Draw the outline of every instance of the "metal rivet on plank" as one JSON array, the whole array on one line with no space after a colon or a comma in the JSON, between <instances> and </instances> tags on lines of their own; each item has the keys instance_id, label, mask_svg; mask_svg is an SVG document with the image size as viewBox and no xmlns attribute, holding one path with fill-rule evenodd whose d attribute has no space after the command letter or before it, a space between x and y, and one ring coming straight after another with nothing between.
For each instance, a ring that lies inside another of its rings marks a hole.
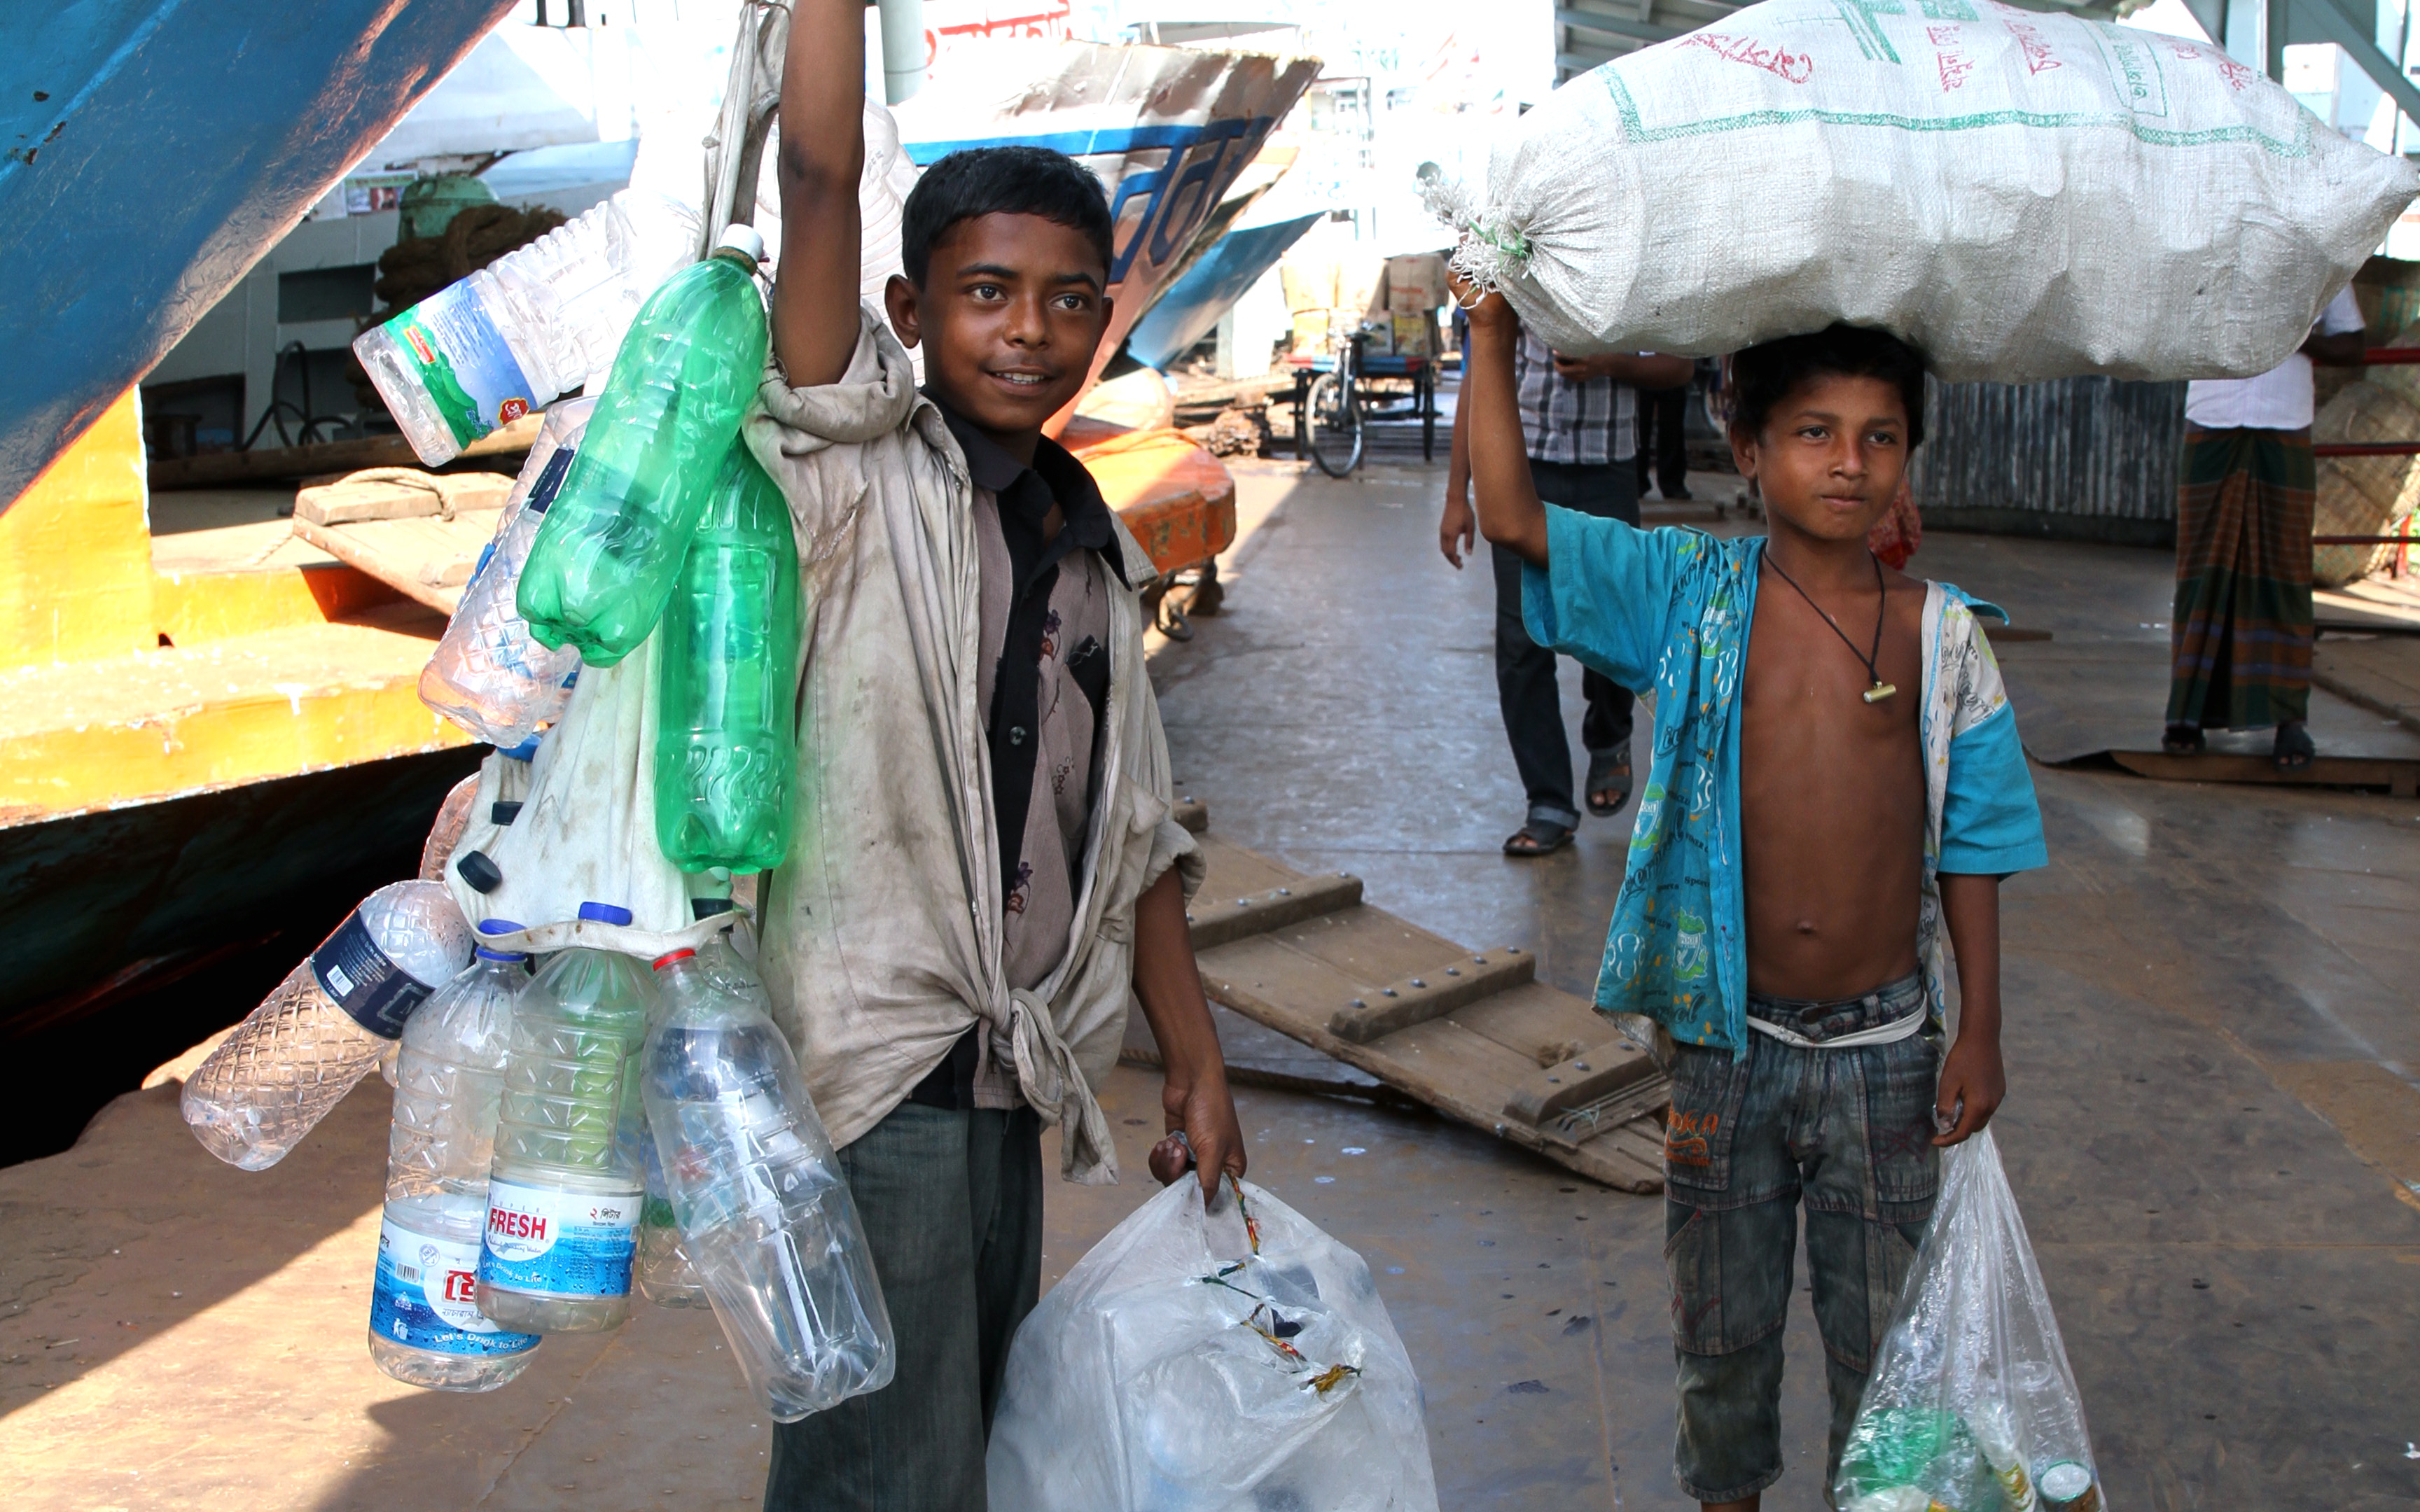
<instances>
[{"instance_id":1,"label":"metal rivet on plank","mask_svg":"<svg viewBox=\"0 0 2420 1512\"><path fill-rule=\"evenodd\" d=\"M1588 1063L1584 1062L1575 1062L1575 1069L1585 1072L1590 1069Z\"/></svg>"},{"instance_id":2,"label":"metal rivet on plank","mask_svg":"<svg viewBox=\"0 0 2420 1512\"><path fill-rule=\"evenodd\" d=\"M1423 979L1414 978L1409 984L1413 987L1419 989L1425 989L1428 985Z\"/></svg>"},{"instance_id":3,"label":"metal rivet on plank","mask_svg":"<svg viewBox=\"0 0 2420 1512\"><path fill-rule=\"evenodd\" d=\"M1459 972L1458 967L1447 967L1446 974L1450 977L1459 977Z\"/></svg>"},{"instance_id":4,"label":"metal rivet on plank","mask_svg":"<svg viewBox=\"0 0 2420 1512\"><path fill-rule=\"evenodd\" d=\"M1352 1007L1358 1009L1367 1007L1366 1000L1361 998L1354 998L1351 1003Z\"/></svg>"},{"instance_id":5,"label":"metal rivet on plank","mask_svg":"<svg viewBox=\"0 0 2420 1512\"><path fill-rule=\"evenodd\" d=\"M1382 995L1390 998L1396 997L1398 995L1395 989L1389 988L1382 990Z\"/></svg>"}]
</instances>

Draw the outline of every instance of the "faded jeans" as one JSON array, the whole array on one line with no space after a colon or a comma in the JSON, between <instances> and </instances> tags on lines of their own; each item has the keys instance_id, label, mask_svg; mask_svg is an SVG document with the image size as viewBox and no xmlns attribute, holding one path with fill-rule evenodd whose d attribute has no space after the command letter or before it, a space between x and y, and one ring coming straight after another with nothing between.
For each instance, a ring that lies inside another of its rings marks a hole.
<instances>
[{"instance_id":1,"label":"faded jeans","mask_svg":"<svg viewBox=\"0 0 2420 1512\"><path fill-rule=\"evenodd\" d=\"M1010 1340L1038 1298L1043 1210L1039 1118L1033 1111L951 1110L908 1102L838 1153L872 1251L898 1349L897 1371L891 1384L792 1424L775 1425L765 1500L766 1512L982 1512L985 1505L985 1456Z\"/></svg>"},{"instance_id":2,"label":"faded jeans","mask_svg":"<svg viewBox=\"0 0 2420 1512\"><path fill-rule=\"evenodd\" d=\"M1673 1103L1667 1132L1667 1236L1679 1400L1675 1471L1684 1493L1702 1502L1735 1502L1769 1488L1782 1473L1779 1408L1786 1312L1792 1288L1798 1206L1803 1196L1814 1316L1823 1343L1831 1414L1823 1486L1827 1494L1868 1375L1931 1213L1939 1178L1932 1120L1940 1046L1930 1028L1887 1044L1838 1049L1795 1048L1750 1028L1745 1055L1676 1044L1671 1067ZM1920 979L1914 976L1858 998L1823 1005L1751 995L1748 1011L1818 1041L1925 1011Z\"/></svg>"}]
</instances>

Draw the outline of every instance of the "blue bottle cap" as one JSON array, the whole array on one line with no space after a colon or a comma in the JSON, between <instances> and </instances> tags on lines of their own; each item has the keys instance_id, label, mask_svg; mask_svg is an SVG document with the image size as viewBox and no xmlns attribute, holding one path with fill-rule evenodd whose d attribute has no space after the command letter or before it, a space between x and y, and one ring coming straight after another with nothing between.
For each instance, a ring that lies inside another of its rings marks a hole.
<instances>
[{"instance_id":1,"label":"blue bottle cap","mask_svg":"<svg viewBox=\"0 0 2420 1512\"><path fill-rule=\"evenodd\" d=\"M536 752L541 735L534 734L519 745L500 752L503 756L526 763L533 760Z\"/></svg>"},{"instance_id":2,"label":"blue bottle cap","mask_svg":"<svg viewBox=\"0 0 2420 1512\"><path fill-rule=\"evenodd\" d=\"M633 916L628 909L616 905L594 902L584 902L580 905L578 916L580 919L619 926L631 925Z\"/></svg>"},{"instance_id":3,"label":"blue bottle cap","mask_svg":"<svg viewBox=\"0 0 2420 1512\"><path fill-rule=\"evenodd\" d=\"M493 936L521 931L525 926L510 920L491 918L478 921L475 928L481 934ZM483 944L475 949L475 955L483 959L506 962L519 962L527 960L527 952L491 950Z\"/></svg>"}]
</instances>

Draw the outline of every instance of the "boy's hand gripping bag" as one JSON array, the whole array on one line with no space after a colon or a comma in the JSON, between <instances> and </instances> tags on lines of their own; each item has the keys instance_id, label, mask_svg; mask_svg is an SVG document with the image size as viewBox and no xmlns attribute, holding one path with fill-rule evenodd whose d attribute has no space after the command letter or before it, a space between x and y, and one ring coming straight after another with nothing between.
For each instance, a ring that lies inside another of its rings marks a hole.
<instances>
[{"instance_id":1,"label":"boy's hand gripping bag","mask_svg":"<svg viewBox=\"0 0 2420 1512\"><path fill-rule=\"evenodd\" d=\"M1941 1194L1893 1319L1877 1355L1834 1488L1835 1504L1849 1512L2106 1512L2081 1402L2026 1232L1991 1135L1985 1131L1946 1152Z\"/></svg>"},{"instance_id":2,"label":"boy's hand gripping bag","mask_svg":"<svg viewBox=\"0 0 2420 1512\"><path fill-rule=\"evenodd\" d=\"M1714 355L1842 321L1889 330L1928 354L1940 379L2024 382L2090 374L2146 379L2252 377L2284 362L2420 188L2420 170L2328 130L2277 85L2207 44L1983 0L1889 4L1763 0L1693 33L1635 52L1562 85L1496 145L1484 195L1433 182L1432 205L1467 234L1454 264L1483 286L1501 289L1531 329L1558 349Z\"/></svg>"},{"instance_id":3,"label":"boy's hand gripping bag","mask_svg":"<svg viewBox=\"0 0 2420 1512\"><path fill-rule=\"evenodd\" d=\"M1437 1506L1419 1383L1363 1260L1258 1187L1231 1180L1215 1211L1205 1212L1199 1180L1186 1178L1157 1194L1091 1250L1040 1303L1015 1335L988 1450L988 1498L993 1512L1231 1512L1292 1506L1327 1512L1434 1512Z\"/></svg>"}]
</instances>

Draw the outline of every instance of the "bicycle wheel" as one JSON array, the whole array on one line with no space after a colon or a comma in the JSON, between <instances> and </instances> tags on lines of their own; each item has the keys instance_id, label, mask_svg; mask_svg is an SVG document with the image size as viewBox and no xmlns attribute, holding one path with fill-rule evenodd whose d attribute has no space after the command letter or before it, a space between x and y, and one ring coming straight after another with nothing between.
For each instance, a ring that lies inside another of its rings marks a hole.
<instances>
[{"instance_id":1,"label":"bicycle wheel","mask_svg":"<svg viewBox=\"0 0 2420 1512\"><path fill-rule=\"evenodd\" d=\"M1306 423L1311 457L1322 471L1337 479L1349 475L1362 459L1364 444L1363 420L1353 386L1334 373L1325 373L1313 380L1306 400Z\"/></svg>"}]
</instances>

